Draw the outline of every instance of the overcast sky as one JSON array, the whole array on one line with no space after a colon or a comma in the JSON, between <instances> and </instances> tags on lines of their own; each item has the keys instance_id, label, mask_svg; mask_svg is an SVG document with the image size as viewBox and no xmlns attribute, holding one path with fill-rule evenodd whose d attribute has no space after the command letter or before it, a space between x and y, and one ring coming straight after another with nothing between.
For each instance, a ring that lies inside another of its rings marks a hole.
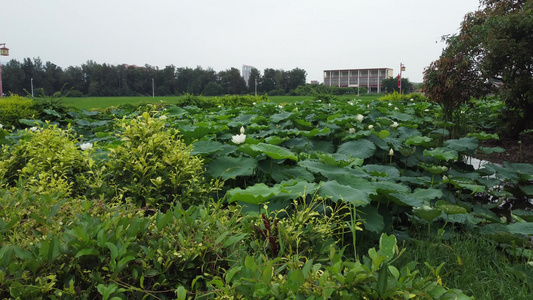
<instances>
[{"instance_id":1,"label":"overcast sky","mask_svg":"<svg viewBox=\"0 0 533 300\"><path fill-rule=\"evenodd\" d=\"M307 81L316 80L323 83L323 70L359 68L392 68L396 76L401 62L407 67L403 75L413 82L422 82L424 68L439 57L444 46L440 39L442 35L456 33L465 14L477 10L480 0L235 0L0 0L0 43L5 43L10 50L10 57L1 57L4 63L9 59L40 58L44 62L49 61L61 67L80 66L90 59L98 63L164 66L213 68L217 72L234 67L241 70L243 64L254 66L262 72L266 68L290 70L298 67L307 71Z\"/></svg>"}]
</instances>

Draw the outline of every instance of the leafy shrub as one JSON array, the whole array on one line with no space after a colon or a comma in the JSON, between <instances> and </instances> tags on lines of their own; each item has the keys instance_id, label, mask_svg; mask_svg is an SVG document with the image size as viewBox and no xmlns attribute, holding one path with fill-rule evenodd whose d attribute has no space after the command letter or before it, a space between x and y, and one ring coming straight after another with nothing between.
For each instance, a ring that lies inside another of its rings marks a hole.
<instances>
[{"instance_id":1,"label":"leafy shrub","mask_svg":"<svg viewBox=\"0 0 533 300\"><path fill-rule=\"evenodd\" d=\"M0 101L0 124L3 124L5 126L14 126L19 127L21 124L17 121L20 119L32 118L32 116L37 115L38 111L34 109L35 102L30 99L16 95L12 95L7 97Z\"/></svg>"},{"instance_id":2,"label":"leafy shrub","mask_svg":"<svg viewBox=\"0 0 533 300\"><path fill-rule=\"evenodd\" d=\"M426 97L422 94L418 93L402 94L397 93L399 92L394 91L393 93L389 93L377 99L379 100L386 101L409 101L413 98L413 101L427 101L427 97Z\"/></svg>"},{"instance_id":3,"label":"leafy shrub","mask_svg":"<svg viewBox=\"0 0 533 300\"><path fill-rule=\"evenodd\" d=\"M218 205L193 206L186 210L179 207L147 216L129 202L102 205L85 199L68 199L56 194L46 196L24 191L14 193L0 189L0 219L7 221L0 228L0 297L20 299L74 299L82 295L87 299L105 298L114 296L124 299L142 299L147 296L162 299L175 299L174 289L181 284L205 289L205 283L201 278L204 272L220 277L233 260L238 260L245 248L241 242L245 235L239 229L240 213L237 206L222 210Z\"/></svg>"},{"instance_id":4,"label":"leafy shrub","mask_svg":"<svg viewBox=\"0 0 533 300\"><path fill-rule=\"evenodd\" d=\"M118 135L122 142L118 147L110 149L109 160L99 174L99 178L115 189L119 200L129 198L140 206L167 207L172 203L177 201L188 204L197 203L206 198L208 194L217 188L217 184L205 182L203 176L203 162L200 158L190 155L191 149L186 146L177 133L166 129L164 120L152 118L148 112L144 112L141 116L131 120L123 119L118 125L121 131Z\"/></svg>"},{"instance_id":5,"label":"leafy shrub","mask_svg":"<svg viewBox=\"0 0 533 300\"><path fill-rule=\"evenodd\" d=\"M0 166L0 184L9 186L22 185L28 185L36 188L39 193L45 194L57 191L67 193L78 191L81 189L76 180L76 175L87 170L89 166L89 155L79 149L75 135L70 129L63 130L52 124L48 128L26 130L18 143L11 147L6 146L2 147Z\"/></svg>"}]
</instances>

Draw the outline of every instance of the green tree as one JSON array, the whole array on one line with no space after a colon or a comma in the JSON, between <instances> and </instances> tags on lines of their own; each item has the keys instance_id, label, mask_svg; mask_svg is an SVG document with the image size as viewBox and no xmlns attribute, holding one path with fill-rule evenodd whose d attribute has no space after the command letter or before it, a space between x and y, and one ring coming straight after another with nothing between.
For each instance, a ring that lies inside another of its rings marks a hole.
<instances>
[{"instance_id":1,"label":"green tree","mask_svg":"<svg viewBox=\"0 0 533 300\"><path fill-rule=\"evenodd\" d=\"M288 84L287 88L289 90L287 91L294 90L299 86L305 86L306 84L306 78L307 74L305 70L297 68L294 69L288 72L289 79L288 80Z\"/></svg>"},{"instance_id":2,"label":"green tree","mask_svg":"<svg viewBox=\"0 0 533 300\"><path fill-rule=\"evenodd\" d=\"M386 91L387 93L391 93L395 91L399 93L398 82L398 78L396 77L391 77L393 78L388 78L383 80L382 83L382 90ZM402 94L405 94L410 93L414 90L414 86L412 82L410 82L408 78L403 78L401 79L402 87Z\"/></svg>"},{"instance_id":3,"label":"green tree","mask_svg":"<svg viewBox=\"0 0 533 300\"><path fill-rule=\"evenodd\" d=\"M480 6L479 10L466 15L461 25L459 33L445 38L447 45L439 59L431 64L424 72L424 89L430 99L442 103L447 111L451 111L472 97L481 97L493 92L494 82L503 83L498 91L501 97L510 109L506 112L511 124L509 133L513 135L518 134L523 129L533 127L533 56L530 51L533 47L533 0L480 0Z\"/></svg>"},{"instance_id":4,"label":"green tree","mask_svg":"<svg viewBox=\"0 0 533 300\"><path fill-rule=\"evenodd\" d=\"M231 68L231 69L224 71L219 72L219 76L220 80L223 90L226 94L240 94L246 91L246 83L244 79L241 75L239 70L235 68Z\"/></svg>"},{"instance_id":5,"label":"green tree","mask_svg":"<svg viewBox=\"0 0 533 300\"><path fill-rule=\"evenodd\" d=\"M260 87L262 82L262 78L259 70L255 68L252 68L249 79L248 91L250 94L254 94L256 90L256 83L257 85L257 89L258 93L260 91Z\"/></svg>"}]
</instances>

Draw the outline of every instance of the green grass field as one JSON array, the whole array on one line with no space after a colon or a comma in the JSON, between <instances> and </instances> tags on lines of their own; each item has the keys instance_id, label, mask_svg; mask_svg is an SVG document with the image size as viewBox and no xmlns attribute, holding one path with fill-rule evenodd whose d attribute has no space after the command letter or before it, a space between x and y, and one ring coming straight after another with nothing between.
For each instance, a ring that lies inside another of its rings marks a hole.
<instances>
[{"instance_id":1,"label":"green grass field","mask_svg":"<svg viewBox=\"0 0 533 300\"><path fill-rule=\"evenodd\" d=\"M127 104L127 103L135 105L164 102L170 104L176 103L181 96L158 96L154 97L146 96L136 96L134 97L92 97L70 98L65 98L64 101L66 105L81 109L89 110L95 108L107 108L113 106L118 106L122 104ZM289 103L308 100L313 100L314 96L269 96L269 100L274 103ZM378 94L361 94L359 98L362 99L377 99L382 95ZM357 98L353 95L343 95L338 98L347 100Z\"/></svg>"}]
</instances>

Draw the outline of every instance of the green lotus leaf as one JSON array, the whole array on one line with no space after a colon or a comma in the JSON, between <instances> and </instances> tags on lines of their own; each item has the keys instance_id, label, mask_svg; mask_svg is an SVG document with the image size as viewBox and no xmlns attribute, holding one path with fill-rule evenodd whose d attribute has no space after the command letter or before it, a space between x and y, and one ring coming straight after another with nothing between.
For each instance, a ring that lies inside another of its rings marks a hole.
<instances>
[{"instance_id":1,"label":"green lotus leaf","mask_svg":"<svg viewBox=\"0 0 533 300\"><path fill-rule=\"evenodd\" d=\"M404 141L404 144L409 146L410 145L415 145L417 146L426 144L432 141L432 139L428 137L422 136L411 136Z\"/></svg>"},{"instance_id":2,"label":"green lotus leaf","mask_svg":"<svg viewBox=\"0 0 533 300\"><path fill-rule=\"evenodd\" d=\"M378 132L376 131L373 132L373 133L380 138L383 139L387 138L390 134L390 132L386 130L382 130Z\"/></svg>"},{"instance_id":3,"label":"green lotus leaf","mask_svg":"<svg viewBox=\"0 0 533 300\"><path fill-rule=\"evenodd\" d=\"M481 133L469 133L468 132L467 137L476 137L478 140L483 141L491 139L494 139L499 140L499 138L498 134L488 134L484 132L479 132Z\"/></svg>"},{"instance_id":4,"label":"green lotus leaf","mask_svg":"<svg viewBox=\"0 0 533 300\"><path fill-rule=\"evenodd\" d=\"M226 180L230 178L234 178L238 176L249 176L253 175L254 171L257 167L257 163L256 159L252 158L242 157L236 157L222 156L214 159L208 164L207 169L207 173L214 178L221 178L222 180Z\"/></svg>"},{"instance_id":5,"label":"green lotus leaf","mask_svg":"<svg viewBox=\"0 0 533 300\"><path fill-rule=\"evenodd\" d=\"M288 119L292 114L293 113L287 112L282 112L284 113L275 114L270 116L270 121L274 123L278 123L281 121Z\"/></svg>"},{"instance_id":6,"label":"green lotus leaf","mask_svg":"<svg viewBox=\"0 0 533 300\"><path fill-rule=\"evenodd\" d=\"M260 143L256 145L251 145L251 149L255 151L261 152L274 159L290 159L298 162L298 158L295 153L285 148L275 145L268 144L264 143Z\"/></svg>"},{"instance_id":7,"label":"green lotus leaf","mask_svg":"<svg viewBox=\"0 0 533 300\"><path fill-rule=\"evenodd\" d=\"M429 188L430 189L417 189L412 193L394 193L389 195L396 199L399 204L416 207L428 206L433 199L438 198L442 198L443 194L441 190Z\"/></svg>"},{"instance_id":8,"label":"green lotus leaf","mask_svg":"<svg viewBox=\"0 0 533 300\"><path fill-rule=\"evenodd\" d=\"M312 137L317 136L324 135L328 134L331 131L330 128L325 127L327 128L319 129L316 128L310 131L300 131L301 135L308 137Z\"/></svg>"},{"instance_id":9,"label":"green lotus leaf","mask_svg":"<svg viewBox=\"0 0 533 300\"><path fill-rule=\"evenodd\" d=\"M362 221L364 225L365 229L377 233L381 233L385 227L384 217L379 213L377 208L371 205L368 205L364 207L359 207L358 209L361 213L357 215Z\"/></svg>"},{"instance_id":10,"label":"green lotus leaf","mask_svg":"<svg viewBox=\"0 0 533 300\"><path fill-rule=\"evenodd\" d=\"M428 206L420 206L422 207L417 207L413 209L413 214L418 217L427 221L430 222L441 215L442 211L439 209Z\"/></svg>"},{"instance_id":11,"label":"green lotus leaf","mask_svg":"<svg viewBox=\"0 0 533 300\"><path fill-rule=\"evenodd\" d=\"M221 143L216 141L198 141L194 143L193 144L193 150L191 151L191 155L199 155L206 156L216 152L221 151L224 147L225 146Z\"/></svg>"},{"instance_id":12,"label":"green lotus leaf","mask_svg":"<svg viewBox=\"0 0 533 300\"><path fill-rule=\"evenodd\" d=\"M376 145L368 140L356 140L347 142L340 145L337 152L343 154L349 155L358 158L366 159L372 157L376 150Z\"/></svg>"},{"instance_id":13,"label":"green lotus leaf","mask_svg":"<svg viewBox=\"0 0 533 300\"><path fill-rule=\"evenodd\" d=\"M453 204L443 200L439 200L435 205L436 207L440 209L444 212L449 215L456 214L466 214L467 210L463 207Z\"/></svg>"},{"instance_id":14,"label":"green lotus leaf","mask_svg":"<svg viewBox=\"0 0 533 300\"><path fill-rule=\"evenodd\" d=\"M430 150L425 149L423 153L424 156L430 156L436 159L443 161L456 160L458 159L458 155L456 151L447 149L447 148L446 148L441 147Z\"/></svg>"},{"instance_id":15,"label":"green lotus leaf","mask_svg":"<svg viewBox=\"0 0 533 300\"><path fill-rule=\"evenodd\" d=\"M320 162L308 160L300 161L299 165L314 173L318 173L327 178L331 179L339 175L351 175L349 169L342 167L331 166Z\"/></svg>"},{"instance_id":16,"label":"green lotus leaf","mask_svg":"<svg viewBox=\"0 0 533 300\"><path fill-rule=\"evenodd\" d=\"M479 144L478 139L475 137L462 137L464 138L456 139L451 139L444 142L444 146L450 149L454 150L458 152L471 152L477 149Z\"/></svg>"},{"instance_id":17,"label":"green lotus leaf","mask_svg":"<svg viewBox=\"0 0 533 300\"><path fill-rule=\"evenodd\" d=\"M265 140L266 143L274 145L278 145L290 139L287 137L282 138L274 135L274 136L267 137Z\"/></svg>"},{"instance_id":18,"label":"green lotus leaf","mask_svg":"<svg viewBox=\"0 0 533 300\"><path fill-rule=\"evenodd\" d=\"M267 201L272 197L281 193L283 193L281 186L269 187L263 183L258 183L243 190L240 188L236 188L232 189L227 192L227 199L228 203L238 201L250 204L259 204L263 203Z\"/></svg>"},{"instance_id":19,"label":"green lotus leaf","mask_svg":"<svg viewBox=\"0 0 533 300\"><path fill-rule=\"evenodd\" d=\"M497 153L501 153L505 152L505 149L500 147L484 147L481 149L483 153L488 154Z\"/></svg>"},{"instance_id":20,"label":"green lotus leaf","mask_svg":"<svg viewBox=\"0 0 533 300\"><path fill-rule=\"evenodd\" d=\"M318 193L321 196L325 198L331 198L332 201L336 202L340 200L348 202L356 206L366 206L371 200L368 193L364 191L359 190L352 188L354 187L339 184L337 181L333 180L334 181L327 181L319 188Z\"/></svg>"}]
</instances>

